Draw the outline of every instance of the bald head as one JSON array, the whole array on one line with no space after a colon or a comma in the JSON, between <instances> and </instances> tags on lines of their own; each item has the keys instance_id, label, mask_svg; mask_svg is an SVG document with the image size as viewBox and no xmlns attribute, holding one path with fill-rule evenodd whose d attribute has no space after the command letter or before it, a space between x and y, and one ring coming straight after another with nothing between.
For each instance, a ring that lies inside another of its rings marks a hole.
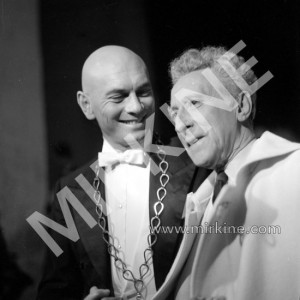
<instances>
[{"instance_id":1,"label":"bald head","mask_svg":"<svg viewBox=\"0 0 300 300\"><path fill-rule=\"evenodd\" d=\"M138 64L140 69L144 69L146 73L147 71L146 65L143 60L136 54L132 51L127 48L113 45L109 45L100 48L93 52L87 59L84 64L82 71L82 87L83 91L88 93L92 91L101 78L106 76L110 74L115 74L128 71L128 68L134 68Z\"/></svg>"},{"instance_id":2,"label":"bald head","mask_svg":"<svg viewBox=\"0 0 300 300\"><path fill-rule=\"evenodd\" d=\"M96 118L102 132L103 136L110 144L119 149L126 149L128 145L124 138L129 135L139 141L144 140L146 119L151 115L154 109L154 100L150 81L146 66L142 59L132 51L126 48L118 46L105 46L92 53L87 59L83 67L82 74L82 85L83 91L77 91L77 100L80 107L87 118L91 120Z\"/></svg>"}]
</instances>

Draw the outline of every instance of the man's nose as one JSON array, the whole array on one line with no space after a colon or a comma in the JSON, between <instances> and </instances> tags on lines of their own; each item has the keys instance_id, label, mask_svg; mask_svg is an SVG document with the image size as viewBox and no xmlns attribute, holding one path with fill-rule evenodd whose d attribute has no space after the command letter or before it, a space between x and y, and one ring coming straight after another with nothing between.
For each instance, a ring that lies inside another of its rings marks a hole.
<instances>
[{"instance_id":1,"label":"man's nose","mask_svg":"<svg viewBox=\"0 0 300 300\"><path fill-rule=\"evenodd\" d=\"M140 100L135 93L133 93L129 95L127 101L126 106L125 108L127 113L132 113L136 114L140 113L143 109L144 107L143 103L140 102Z\"/></svg>"},{"instance_id":2,"label":"man's nose","mask_svg":"<svg viewBox=\"0 0 300 300\"><path fill-rule=\"evenodd\" d=\"M179 112L175 119L175 129L178 133L182 133L188 129L193 126L193 121L190 115L185 110L180 112Z\"/></svg>"}]
</instances>

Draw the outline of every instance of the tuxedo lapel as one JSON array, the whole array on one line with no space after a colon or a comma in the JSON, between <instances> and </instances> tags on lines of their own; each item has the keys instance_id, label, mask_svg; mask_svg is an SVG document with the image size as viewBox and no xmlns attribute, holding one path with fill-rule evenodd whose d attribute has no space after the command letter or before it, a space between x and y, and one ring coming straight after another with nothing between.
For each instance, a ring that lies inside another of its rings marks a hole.
<instances>
[{"instance_id":1,"label":"tuxedo lapel","mask_svg":"<svg viewBox=\"0 0 300 300\"><path fill-rule=\"evenodd\" d=\"M160 300L166 299L170 296L171 292L175 290L178 276L182 271L183 267L184 266L192 248L194 241L198 234L201 234L197 229L200 223L207 205L209 199L205 198L201 201L202 205L201 209L202 210L198 211L191 198L192 196L188 196L186 207L186 212L184 228L185 232L179 249L175 259L171 268L163 284L157 293L152 300Z\"/></svg>"},{"instance_id":2,"label":"tuxedo lapel","mask_svg":"<svg viewBox=\"0 0 300 300\"><path fill-rule=\"evenodd\" d=\"M197 234L195 232L190 234L186 234L184 235L179 249L177 255L167 276L163 284L160 288L156 295L154 296L152 300L162 300L166 299L170 294L173 289L174 291L174 285L180 272L181 271L191 249L194 241ZM186 219L185 228L191 228L198 225L197 212L191 212Z\"/></svg>"},{"instance_id":3,"label":"tuxedo lapel","mask_svg":"<svg viewBox=\"0 0 300 300\"><path fill-rule=\"evenodd\" d=\"M184 221L183 218L183 211L188 190L195 168L192 164L189 164L178 157L174 158L167 156L166 159L169 165L167 173L170 177L169 182L166 187L167 193L166 197L163 199L164 209L160 216L161 224L166 230L170 230L170 232L162 233L157 234L157 241L153 247L154 252L153 259L156 287L158 289L162 285L175 257L181 241L181 236L177 234L174 228L182 226ZM157 201L157 190L161 185L160 180L161 171L155 176L151 171L150 176L149 201L149 213L150 219L155 216L154 205ZM153 154L151 163L159 164L160 160L157 155Z\"/></svg>"},{"instance_id":4,"label":"tuxedo lapel","mask_svg":"<svg viewBox=\"0 0 300 300\"><path fill-rule=\"evenodd\" d=\"M92 228L89 227L84 220L79 215L75 213L74 216L78 232L80 236L80 240L87 255L101 279L99 282L101 284L105 282L104 286L111 286L111 281L110 260L106 245L102 236L103 233L98 224ZM96 206L92 197L94 193L94 189L92 187L93 180L95 176L95 162L91 167L86 169L80 176L84 177L76 177L76 184L72 187L72 191L74 194L81 202L96 221L98 220L98 216L96 212ZM104 185L101 181L99 188L103 199L105 199L105 190ZM82 186L84 182L86 186Z\"/></svg>"},{"instance_id":5,"label":"tuxedo lapel","mask_svg":"<svg viewBox=\"0 0 300 300\"><path fill-rule=\"evenodd\" d=\"M185 220L184 229L190 232L184 234L181 244L176 257L164 283L158 291L152 300L163 300L167 298L176 288L175 284L177 283L178 275L181 274L182 270L187 259L189 255L196 237L200 234L194 227L200 225L201 221L207 205L210 198L213 187L214 174L212 173L203 183L197 191L197 193L192 194L188 196L185 207ZM197 200L196 206L193 200L192 202L192 197Z\"/></svg>"}]
</instances>

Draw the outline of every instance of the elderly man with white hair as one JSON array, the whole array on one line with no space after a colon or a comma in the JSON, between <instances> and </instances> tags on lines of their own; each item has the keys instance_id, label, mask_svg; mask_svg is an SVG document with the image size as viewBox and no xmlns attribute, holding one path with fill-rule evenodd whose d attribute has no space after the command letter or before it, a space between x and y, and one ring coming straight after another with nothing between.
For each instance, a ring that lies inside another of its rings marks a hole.
<instances>
[{"instance_id":1,"label":"elderly man with white hair","mask_svg":"<svg viewBox=\"0 0 300 300\"><path fill-rule=\"evenodd\" d=\"M265 300L300 299L300 217L300 144L291 142L266 131L260 138L256 138L253 129L253 120L255 115L256 97L253 84L257 79L243 58L221 47L206 47L200 50L189 49L171 63L170 71L173 83L171 95L170 114L174 121L178 135L195 165L213 170L209 177L202 184L195 193L188 195L186 209L186 221L193 220L184 237L176 258L166 280L153 299L168 299L185 300L189 299L240 300Z\"/></svg>"}]
</instances>

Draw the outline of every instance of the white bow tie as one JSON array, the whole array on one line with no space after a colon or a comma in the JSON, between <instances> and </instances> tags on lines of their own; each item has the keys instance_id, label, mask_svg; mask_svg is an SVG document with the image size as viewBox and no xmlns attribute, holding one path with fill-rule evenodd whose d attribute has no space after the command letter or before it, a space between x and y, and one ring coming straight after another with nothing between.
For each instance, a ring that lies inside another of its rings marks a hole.
<instances>
[{"instance_id":1,"label":"white bow tie","mask_svg":"<svg viewBox=\"0 0 300 300\"><path fill-rule=\"evenodd\" d=\"M143 165L145 158L144 151L140 149L130 149L123 152L99 152L98 155L98 163L100 167L105 167L112 166L117 163L125 163L139 165Z\"/></svg>"}]
</instances>

